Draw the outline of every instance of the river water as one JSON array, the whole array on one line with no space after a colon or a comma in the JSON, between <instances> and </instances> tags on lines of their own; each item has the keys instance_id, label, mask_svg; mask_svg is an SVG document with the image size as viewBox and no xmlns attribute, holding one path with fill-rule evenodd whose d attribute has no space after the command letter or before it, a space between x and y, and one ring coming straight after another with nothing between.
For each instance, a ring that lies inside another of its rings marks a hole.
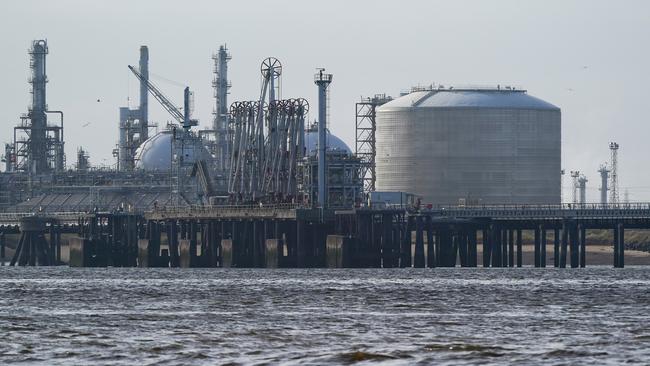
<instances>
[{"instance_id":1,"label":"river water","mask_svg":"<svg viewBox=\"0 0 650 366\"><path fill-rule=\"evenodd\" d=\"M50 365L107 364L143 365L154 364L424 364L475 365L514 363L537 364L591 364L650 363L650 267L629 267L617 270L609 267L595 267L579 270L546 268L468 269L269 270L261 269L141 269L1 268L0 273L0 364L19 362Z\"/></svg>"}]
</instances>

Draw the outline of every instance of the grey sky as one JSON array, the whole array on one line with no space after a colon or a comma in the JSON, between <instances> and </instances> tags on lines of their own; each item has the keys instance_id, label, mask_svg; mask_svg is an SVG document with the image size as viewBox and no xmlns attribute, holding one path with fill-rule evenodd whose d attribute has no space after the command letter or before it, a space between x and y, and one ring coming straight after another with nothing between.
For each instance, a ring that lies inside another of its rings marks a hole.
<instances>
[{"instance_id":1,"label":"grey sky","mask_svg":"<svg viewBox=\"0 0 650 366\"><path fill-rule=\"evenodd\" d=\"M589 179L588 201L598 201L598 165L609 158L608 141L620 142L620 186L629 187L630 200L650 201L650 176L647 165L650 148L648 117L650 74L650 1L394 1L167 1L41 1L3 1L0 10L0 45L2 52L0 75L0 141L8 142L20 114L26 112L29 101L27 49L33 39L48 38L50 53L48 60L48 107L65 111L67 164L72 164L77 145L88 149L93 164L112 163L111 151L117 141L118 107L126 105L128 95L137 105L137 81L125 65L137 63L139 45L149 45L151 72L188 85L195 91L195 115L204 127L209 125L213 106L211 53L226 42L234 58L229 65L232 85L230 101L256 99L259 92L259 64L264 57L275 56L283 62L282 97L306 97L315 107L317 97L312 75L319 66L334 74L331 95L332 131L354 147L354 103L361 97L383 92L394 95L417 84L441 83L445 85L488 84L517 85L563 109L563 165L566 170L581 170ZM161 88L180 105L182 87L154 79ZM150 119L163 125L170 117L151 99Z\"/></svg>"}]
</instances>

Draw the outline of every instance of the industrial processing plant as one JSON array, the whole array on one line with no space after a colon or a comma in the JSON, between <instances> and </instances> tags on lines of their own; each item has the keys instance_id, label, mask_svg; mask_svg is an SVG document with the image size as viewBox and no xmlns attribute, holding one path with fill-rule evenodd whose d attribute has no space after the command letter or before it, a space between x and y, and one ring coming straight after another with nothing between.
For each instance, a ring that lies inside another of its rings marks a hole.
<instances>
[{"instance_id":1,"label":"industrial processing plant","mask_svg":"<svg viewBox=\"0 0 650 366\"><path fill-rule=\"evenodd\" d=\"M328 104L334 75L321 68L308 81L318 92L317 102L311 103L303 97L284 98L281 88L283 73L289 72L276 57L265 57L254 71L261 85L257 99L229 101L228 49L222 45L213 56L214 112L210 128L202 129L193 113L193 91L184 86L182 107L175 105L149 77L151 55L148 46L140 46L137 66L125 65L139 85L139 106L119 108L114 126L119 137L112 152L116 164L110 167L95 167L84 147L78 147L75 164L65 161L64 111L49 109L46 98L48 43L37 39L30 49L32 104L14 129L13 140L5 145L5 172L0 174L0 228L0 249L4 248L4 233L21 233L10 265L51 265L61 263L62 234L76 234L69 241L69 263L74 266L204 267L394 267L455 266L477 266L477 233L482 232L483 266L514 266L516 233L518 266L522 264L522 230L535 229L535 266L545 266L546 230L554 230L555 266L566 266L569 241L571 246L571 267L585 266L586 225L616 230L614 266L623 267L624 225L646 228L633 219L650 214L645 206L619 208L617 160L618 144L610 143L611 163L601 168L603 199L615 205L586 206L586 177L573 170L573 204L562 204L561 109L512 86L480 87L417 87L394 98L382 93L356 102L354 150L329 129ZM160 126L148 116L151 106L162 107L173 120ZM619 221L601 220L604 210ZM309 121L309 110L315 110L315 121ZM576 208L583 211L578 222Z\"/></svg>"},{"instance_id":2,"label":"industrial processing plant","mask_svg":"<svg viewBox=\"0 0 650 366\"><path fill-rule=\"evenodd\" d=\"M327 95L333 75L319 71L313 79L319 90L318 119L312 125L306 118L310 105L305 98L280 99L280 80L283 70L280 61L272 57L264 59L259 70L262 86L258 100L229 102L228 62L232 59L225 46L219 47L213 58L214 113L211 128L200 130L191 115L192 91L185 87L183 106L175 106L149 78L149 50L147 46L140 47L138 66L127 66L139 83L139 104L137 108L121 107L116 125L119 136L113 155L116 161L114 168L92 167L87 152L79 146L75 164L65 160L64 148L64 112L48 109L46 97L48 43L44 40L35 40L30 50L32 105L14 129L13 140L5 145L5 172L0 175L0 207L7 212L50 212L108 210L144 211L159 206L222 205L257 203L289 203L310 207L352 208L382 202L374 192L394 192L428 204L548 204L561 202L561 113L558 107L511 87L477 88L448 88L433 85L427 88L416 88L396 98L380 95L357 102L355 150L351 149L327 128ZM161 127L148 118L152 103L159 104L174 120Z\"/></svg>"},{"instance_id":3,"label":"industrial processing plant","mask_svg":"<svg viewBox=\"0 0 650 366\"><path fill-rule=\"evenodd\" d=\"M119 139L113 152L116 163L113 168L91 166L87 152L79 146L75 164L65 163L63 112L48 109L46 98L48 43L44 40L36 40L30 49L31 89L33 99L28 111L14 129L13 140L5 145L5 170L0 176L0 209L11 212L125 211L142 212L156 207L205 205L262 204L289 204L338 208L357 207L363 203L363 189L360 176L360 161L346 144L332 134L326 126L328 87L333 75L319 71L313 81L319 89L318 122L313 124L306 120L310 105L305 98L280 99L280 86L283 69L279 60L270 56L263 60L259 70L262 87L258 100L228 102L228 63L232 58L224 45L214 55L213 82L215 102L211 129L199 129L197 120L191 116L193 97L189 87L184 88L184 106L176 106L149 77L149 48L143 45L140 49L138 66L127 66L140 86L138 108L120 107L116 128L119 132ZM174 121L161 127L149 119L149 108L159 103ZM53 114L57 119L47 118Z\"/></svg>"},{"instance_id":4,"label":"industrial processing plant","mask_svg":"<svg viewBox=\"0 0 650 366\"><path fill-rule=\"evenodd\" d=\"M13 140L5 144L4 171L0 176L0 209L12 212L46 212L126 210L141 212L154 207L264 203L288 203L306 207L350 208L395 202L379 197L405 197L410 204L452 205L501 204L556 204L561 202L561 109L511 86L453 88L436 85L415 88L394 98L383 94L357 102L354 150L327 128L327 101L332 75L319 70L313 81L318 89L317 118L313 124L306 118L311 105L305 98L280 99L280 86L283 69L280 61L272 57L262 60L259 73L262 86L258 100L229 102L228 65L232 57L225 46L219 47L213 56L214 113L210 129L200 129L192 114L192 91L185 87L183 106L175 106L149 77L149 48L141 45L137 66L127 66L139 84L139 105L135 108L121 107L116 125L119 137L113 152L115 163L112 168L92 166L86 150L79 146L75 162L67 161L64 152L64 112L48 108L46 99L48 43L44 40L35 40L30 49L32 104L13 131ZM149 109L160 105L173 120L162 127L149 119Z\"/></svg>"}]
</instances>

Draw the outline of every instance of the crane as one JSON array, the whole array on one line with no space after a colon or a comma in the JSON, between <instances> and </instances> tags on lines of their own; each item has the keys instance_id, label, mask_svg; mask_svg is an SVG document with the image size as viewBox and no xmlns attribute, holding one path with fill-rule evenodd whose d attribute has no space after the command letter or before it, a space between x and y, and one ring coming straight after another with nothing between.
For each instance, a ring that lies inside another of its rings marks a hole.
<instances>
[{"instance_id":1,"label":"crane","mask_svg":"<svg viewBox=\"0 0 650 366\"><path fill-rule=\"evenodd\" d=\"M193 126L198 125L198 120L190 118L189 107L189 87L186 87L184 91L184 113L180 111L177 107L173 105L169 99L150 81L142 76L142 75L135 67L128 65L129 70L142 82L145 83L149 91L170 115L180 123L186 130Z\"/></svg>"}]
</instances>

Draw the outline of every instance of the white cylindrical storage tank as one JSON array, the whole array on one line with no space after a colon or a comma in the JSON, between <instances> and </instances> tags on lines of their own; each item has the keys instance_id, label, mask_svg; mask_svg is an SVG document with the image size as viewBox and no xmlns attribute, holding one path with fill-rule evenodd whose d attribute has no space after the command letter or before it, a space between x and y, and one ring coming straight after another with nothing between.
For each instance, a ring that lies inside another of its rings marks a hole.
<instances>
[{"instance_id":1,"label":"white cylindrical storage tank","mask_svg":"<svg viewBox=\"0 0 650 366\"><path fill-rule=\"evenodd\" d=\"M421 197L423 203L440 204L556 204L560 202L561 190L561 112L558 107L529 95L524 90L496 89L441 89L413 92L378 107L376 115L376 191L401 191L415 194Z\"/></svg>"}]
</instances>

